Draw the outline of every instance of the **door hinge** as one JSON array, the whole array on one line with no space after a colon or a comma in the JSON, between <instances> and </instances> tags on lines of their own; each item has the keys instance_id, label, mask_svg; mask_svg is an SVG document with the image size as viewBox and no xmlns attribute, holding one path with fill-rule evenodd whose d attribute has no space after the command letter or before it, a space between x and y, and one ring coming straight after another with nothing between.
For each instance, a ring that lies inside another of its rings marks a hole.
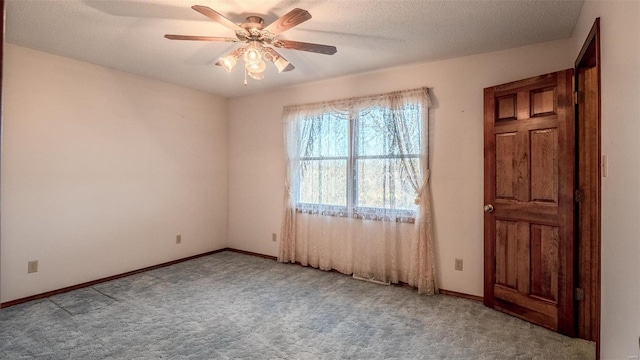
<instances>
[{"instance_id":1,"label":"door hinge","mask_svg":"<svg viewBox=\"0 0 640 360\"><path fill-rule=\"evenodd\" d=\"M580 96L580 92L576 91L574 92L573 93L573 99L574 105L578 105L579 104Z\"/></svg>"},{"instance_id":2,"label":"door hinge","mask_svg":"<svg viewBox=\"0 0 640 360\"><path fill-rule=\"evenodd\" d=\"M585 195L584 191L580 189L576 189L574 192L574 201L576 202L580 202L584 201Z\"/></svg>"},{"instance_id":3,"label":"door hinge","mask_svg":"<svg viewBox=\"0 0 640 360\"><path fill-rule=\"evenodd\" d=\"M574 295L575 300L578 301L584 301L585 296L584 291L584 289L580 288L575 288Z\"/></svg>"}]
</instances>

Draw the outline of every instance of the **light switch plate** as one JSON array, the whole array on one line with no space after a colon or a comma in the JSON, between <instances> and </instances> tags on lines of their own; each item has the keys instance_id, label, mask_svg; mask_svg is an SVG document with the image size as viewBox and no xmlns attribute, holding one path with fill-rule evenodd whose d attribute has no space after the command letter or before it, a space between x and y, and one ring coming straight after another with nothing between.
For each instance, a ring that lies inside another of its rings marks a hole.
<instances>
[{"instance_id":1,"label":"light switch plate","mask_svg":"<svg viewBox=\"0 0 640 360\"><path fill-rule=\"evenodd\" d=\"M464 270L463 269L463 260L461 259L455 259L455 270L460 271Z\"/></svg>"},{"instance_id":2,"label":"light switch plate","mask_svg":"<svg viewBox=\"0 0 640 360\"><path fill-rule=\"evenodd\" d=\"M28 273L34 273L38 271L38 261L36 260L32 261L29 261L28 264Z\"/></svg>"}]
</instances>

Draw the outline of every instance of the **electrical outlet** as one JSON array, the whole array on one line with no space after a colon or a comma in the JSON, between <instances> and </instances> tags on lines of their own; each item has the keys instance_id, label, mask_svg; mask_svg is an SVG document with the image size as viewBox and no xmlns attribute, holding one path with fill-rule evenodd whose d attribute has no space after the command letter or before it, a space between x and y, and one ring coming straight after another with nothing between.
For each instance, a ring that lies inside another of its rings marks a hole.
<instances>
[{"instance_id":1,"label":"electrical outlet","mask_svg":"<svg viewBox=\"0 0 640 360\"><path fill-rule=\"evenodd\" d=\"M277 241L277 235L276 233L272 233L272 241L275 242Z\"/></svg>"},{"instance_id":2,"label":"electrical outlet","mask_svg":"<svg viewBox=\"0 0 640 360\"><path fill-rule=\"evenodd\" d=\"M181 239L181 235L176 235L176 244L181 244L182 240Z\"/></svg>"},{"instance_id":3,"label":"electrical outlet","mask_svg":"<svg viewBox=\"0 0 640 360\"><path fill-rule=\"evenodd\" d=\"M28 273L34 273L38 271L38 261L36 260L34 261L29 261L28 264Z\"/></svg>"},{"instance_id":4,"label":"electrical outlet","mask_svg":"<svg viewBox=\"0 0 640 360\"><path fill-rule=\"evenodd\" d=\"M464 270L463 269L463 260L461 259L455 259L455 270L460 271Z\"/></svg>"}]
</instances>

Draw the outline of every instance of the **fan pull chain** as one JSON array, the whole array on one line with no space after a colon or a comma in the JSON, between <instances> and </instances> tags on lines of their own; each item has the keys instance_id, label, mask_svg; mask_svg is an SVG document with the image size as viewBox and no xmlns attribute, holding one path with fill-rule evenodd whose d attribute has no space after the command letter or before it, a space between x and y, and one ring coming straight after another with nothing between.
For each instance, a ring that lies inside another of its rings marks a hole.
<instances>
[{"instance_id":1,"label":"fan pull chain","mask_svg":"<svg viewBox=\"0 0 640 360\"><path fill-rule=\"evenodd\" d=\"M247 70L245 66L244 73L244 86L247 86Z\"/></svg>"}]
</instances>

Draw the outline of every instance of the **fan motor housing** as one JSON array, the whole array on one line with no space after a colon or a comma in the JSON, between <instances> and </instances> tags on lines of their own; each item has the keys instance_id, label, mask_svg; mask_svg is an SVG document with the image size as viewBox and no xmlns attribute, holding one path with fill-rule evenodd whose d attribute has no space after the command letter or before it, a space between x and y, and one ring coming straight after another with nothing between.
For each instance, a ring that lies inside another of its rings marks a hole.
<instances>
[{"instance_id":1,"label":"fan motor housing","mask_svg":"<svg viewBox=\"0 0 640 360\"><path fill-rule=\"evenodd\" d=\"M253 15L255 16L248 16L246 19L247 22L240 25L248 33L243 33L239 31L236 31L236 35L239 40L247 42L250 41L259 41L261 42L266 40L268 41L272 40L273 35L269 36L267 35L272 35L267 31L263 31L263 27L264 21L262 17Z\"/></svg>"}]
</instances>

